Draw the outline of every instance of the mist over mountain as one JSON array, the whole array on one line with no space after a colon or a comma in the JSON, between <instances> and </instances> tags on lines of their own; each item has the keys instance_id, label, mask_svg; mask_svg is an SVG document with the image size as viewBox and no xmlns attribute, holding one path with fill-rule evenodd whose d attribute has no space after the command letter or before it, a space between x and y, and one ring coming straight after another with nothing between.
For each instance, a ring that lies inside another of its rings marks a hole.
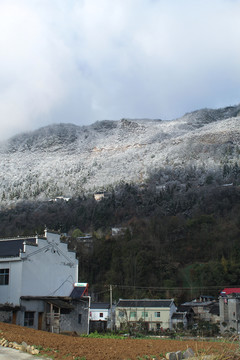
<instances>
[{"instance_id":1,"label":"mist over mountain","mask_svg":"<svg viewBox=\"0 0 240 360\"><path fill-rule=\"evenodd\" d=\"M156 184L164 186L175 179L169 178L169 172L184 174L190 169L194 168L198 173L198 179L199 185L205 182L211 172L222 174L224 167L232 168L240 165L240 105L215 110L205 109L191 112L176 120L122 119L118 121L99 121L89 126L78 126L71 124L57 124L44 127L32 132L20 134L0 144L0 198L3 206L23 199L36 200L46 200L61 195L70 197L89 192L108 190L123 182L140 184L147 181L157 173ZM222 179L223 183L231 179Z\"/></svg>"}]
</instances>

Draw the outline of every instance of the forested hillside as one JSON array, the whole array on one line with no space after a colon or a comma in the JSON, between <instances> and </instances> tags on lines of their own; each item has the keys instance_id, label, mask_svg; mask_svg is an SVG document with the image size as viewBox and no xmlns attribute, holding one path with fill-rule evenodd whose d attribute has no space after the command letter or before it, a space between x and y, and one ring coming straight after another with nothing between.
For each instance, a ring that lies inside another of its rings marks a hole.
<instances>
[{"instance_id":1,"label":"forested hillside","mask_svg":"<svg viewBox=\"0 0 240 360\"><path fill-rule=\"evenodd\" d=\"M118 285L114 290L114 297L151 297L174 296L179 301L190 298L201 293L217 295L223 286L240 285L240 173L237 163L232 166L224 166L216 172L205 173L205 182L200 184L198 169L190 168L184 172L161 170L153 173L145 183L141 185L123 183L112 189L105 198L98 202L91 196L76 197L67 202L21 202L11 209L6 209L0 212L0 237L37 233L42 234L45 224L49 229L60 230L72 234L74 229L79 229L85 233L92 233L94 238L92 251L88 252L73 237L69 239L69 246L77 250L79 261L79 269L80 281L89 282L95 297L101 300L108 297L108 284ZM123 234L113 237L110 229L116 226L125 228ZM169 176L168 187L158 185L162 176Z\"/></svg>"},{"instance_id":2,"label":"forested hillside","mask_svg":"<svg viewBox=\"0 0 240 360\"><path fill-rule=\"evenodd\" d=\"M225 286L240 285L240 105L219 109L205 109L192 112L178 119L169 121L140 119L122 119L118 121L101 121L91 125L81 127L70 124L57 124L39 129L33 132L18 135L0 144L0 237L35 233L42 234L45 226L54 230L59 230L71 236L65 239L71 248L77 250L79 261L79 279L90 284L92 294L96 300L108 299L109 284L114 285L113 297L155 297L174 296L179 300L190 299L201 293L215 295ZM93 234L93 245L90 252L77 241L75 235L80 232ZM94 200L93 194L101 190L106 196L99 202ZM120 236L112 236L112 227L124 228ZM69 201L60 200L55 203L57 197L70 198Z\"/></svg>"}]
</instances>

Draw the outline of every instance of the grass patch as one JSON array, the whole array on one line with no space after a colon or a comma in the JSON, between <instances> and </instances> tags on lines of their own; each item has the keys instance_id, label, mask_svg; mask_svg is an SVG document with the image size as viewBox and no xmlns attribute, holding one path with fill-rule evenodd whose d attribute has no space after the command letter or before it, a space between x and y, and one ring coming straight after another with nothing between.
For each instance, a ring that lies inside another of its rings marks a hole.
<instances>
[{"instance_id":1,"label":"grass patch","mask_svg":"<svg viewBox=\"0 0 240 360\"><path fill-rule=\"evenodd\" d=\"M79 336L82 337L93 338L97 338L114 339L125 339L125 337L124 336L110 333L99 333L96 331L93 333L88 334L90 335L83 334Z\"/></svg>"}]
</instances>

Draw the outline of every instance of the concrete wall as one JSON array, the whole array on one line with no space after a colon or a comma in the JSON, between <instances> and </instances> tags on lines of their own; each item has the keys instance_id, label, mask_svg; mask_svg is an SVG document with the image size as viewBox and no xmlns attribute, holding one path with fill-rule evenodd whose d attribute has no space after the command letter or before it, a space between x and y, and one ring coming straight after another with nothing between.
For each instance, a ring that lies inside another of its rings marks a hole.
<instances>
[{"instance_id":1,"label":"concrete wall","mask_svg":"<svg viewBox=\"0 0 240 360\"><path fill-rule=\"evenodd\" d=\"M60 236L57 234L47 233L47 240L43 239L38 239L38 247L30 246L26 246L26 253L22 253L23 265L22 276L24 280L22 283L21 296L69 296L73 288L74 282L78 282L78 260L75 258L75 253L67 251L67 244L60 243Z\"/></svg>"},{"instance_id":2,"label":"concrete wall","mask_svg":"<svg viewBox=\"0 0 240 360\"><path fill-rule=\"evenodd\" d=\"M21 300L21 310L17 312L17 325L25 326L24 325L24 320L25 312L34 312L34 322L33 326L29 326L35 329L38 329L39 312L44 314L46 311L46 306L44 301L42 300ZM45 322L45 315L43 318L43 325L40 330L46 330L46 326L44 326Z\"/></svg>"},{"instance_id":3,"label":"concrete wall","mask_svg":"<svg viewBox=\"0 0 240 360\"><path fill-rule=\"evenodd\" d=\"M1 259L0 265L0 269L5 269L5 268L9 269L9 284L7 285L0 285L0 304L4 304L19 305L20 292L21 288L22 274L22 261L18 258L4 258L6 259Z\"/></svg>"},{"instance_id":4,"label":"concrete wall","mask_svg":"<svg viewBox=\"0 0 240 360\"><path fill-rule=\"evenodd\" d=\"M221 296L219 300L220 314L220 329L221 333L223 333L227 331L235 333L235 334L240 333L240 299L232 297L226 298L221 298Z\"/></svg>"}]
</instances>

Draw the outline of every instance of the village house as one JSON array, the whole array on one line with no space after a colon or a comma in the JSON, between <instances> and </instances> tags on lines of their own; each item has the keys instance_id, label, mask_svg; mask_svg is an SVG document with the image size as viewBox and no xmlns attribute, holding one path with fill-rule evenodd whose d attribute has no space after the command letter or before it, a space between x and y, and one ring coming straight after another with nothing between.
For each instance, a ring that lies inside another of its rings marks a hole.
<instances>
[{"instance_id":1,"label":"village house","mask_svg":"<svg viewBox=\"0 0 240 360\"><path fill-rule=\"evenodd\" d=\"M47 330L55 332L70 331L77 331L81 333L86 333L89 329L89 318L90 298L87 293L87 284L78 284L78 263L75 252L69 251L66 244L61 242L59 233L45 231L44 236L22 237L3 239L0 240L0 321L11 322L19 325L32 327L36 329Z\"/></svg>"},{"instance_id":2,"label":"village house","mask_svg":"<svg viewBox=\"0 0 240 360\"><path fill-rule=\"evenodd\" d=\"M238 334L240 333L240 288L225 288L225 289L221 291L219 299L220 315L220 332L223 334L227 332L229 333Z\"/></svg>"},{"instance_id":3,"label":"village house","mask_svg":"<svg viewBox=\"0 0 240 360\"><path fill-rule=\"evenodd\" d=\"M188 321L187 312L174 312L172 316L172 325L174 329L180 329L178 328L186 329L188 326Z\"/></svg>"},{"instance_id":4,"label":"village house","mask_svg":"<svg viewBox=\"0 0 240 360\"><path fill-rule=\"evenodd\" d=\"M93 302L91 303L90 312L90 332L99 331L97 332L101 332L112 329L111 328L111 312L110 305L109 303L101 302Z\"/></svg>"},{"instance_id":5,"label":"village house","mask_svg":"<svg viewBox=\"0 0 240 360\"><path fill-rule=\"evenodd\" d=\"M147 331L158 331L166 329L172 329L172 316L175 311L176 313L176 307L173 299L152 299L132 300L120 299L116 306L115 317L115 323L116 329L123 329L126 325L137 326L141 323Z\"/></svg>"},{"instance_id":6,"label":"village house","mask_svg":"<svg viewBox=\"0 0 240 360\"><path fill-rule=\"evenodd\" d=\"M125 235L125 234L127 230L127 228L125 227L115 227L111 229L112 233L112 237L116 237Z\"/></svg>"},{"instance_id":7,"label":"village house","mask_svg":"<svg viewBox=\"0 0 240 360\"><path fill-rule=\"evenodd\" d=\"M219 303L215 301L213 297L205 296L200 296L199 298L189 302L187 302L183 304L179 307L179 311L188 311L188 317L189 321L188 325L191 325L200 321L207 321L213 323L219 323L220 319L219 314ZM191 315L190 313L191 310Z\"/></svg>"},{"instance_id":8,"label":"village house","mask_svg":"<svg viewBox=\"0 0 240 360\"><path fill-rule=\"evenodd\" d=\"M193 326L195 318L194 320L194 318L195 314L191 306L189 305L180 305L177 310L177 312L184 313L186 314L187 324L186 328L187 327L188 328Z\"/></svg>"}]
</instances>

